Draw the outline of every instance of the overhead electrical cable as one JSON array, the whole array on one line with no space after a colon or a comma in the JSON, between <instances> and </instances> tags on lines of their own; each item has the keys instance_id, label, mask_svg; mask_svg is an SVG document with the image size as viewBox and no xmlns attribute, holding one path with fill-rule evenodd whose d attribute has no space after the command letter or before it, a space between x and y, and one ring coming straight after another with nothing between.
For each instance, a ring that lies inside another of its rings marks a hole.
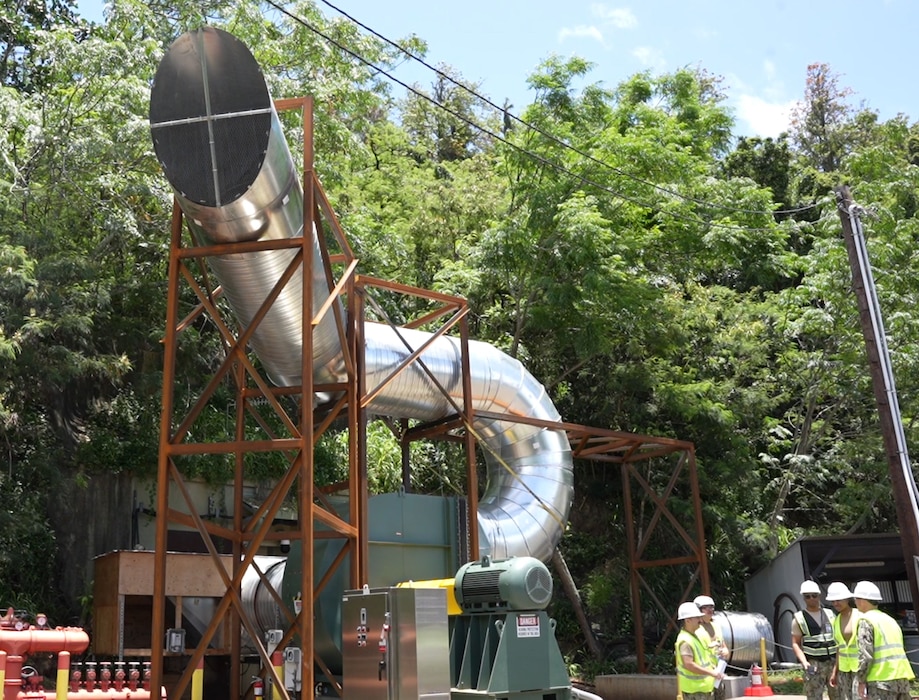
<instances>
[{"instance_id":1,"label":"overhead electrical cable","mask_svg":"<svg viewBox=\"0 0 919 700\"><path fill-rule=\"evenodd\" d=\"M739 208L733 208L701 200L646 180L599 159L573 146L535 125L531 124L445 73L422 58L361 22L328 0L319 0L325 5L410 58L497 111L508 116L511 120L569 150L624 177L662 192L710 209L718 209L731 213L782 215L796 214L815 208L817 204L812 204L790 209L776 210L769 212Z\"/></svg>"},{"instance_id":2,"label":"overhead electrical cable","mask_svg":"<svg viewBox=\"0 0 919 700\"><path fill-rule=\"evenodd\" d=\"M301 17L294 14L273 0L264 0L272 7L360 62L418 97L423 99L480 132L538 162L575 179L586 185L645 209L653 210L673 220L728 230L752 232L765 232L774 230L770 227L750 227L717 222L698 217L686 216L661 210L659 206L643 201L601 184L547 158L520 146L474 121L400 80L385 70L339 42ZM631 176L633 180L687 202L697 203L712 209L718 207ZM550 135L546 135L563 147L570 150L620 174L630 177L614 167L582 152ZM726 212L745 213L770 217L781 211L725 209ZM804 211L818 206L814 204L794 211ZM458 86L468 89L447 76L443 76ZM534 127L530 127L539 133L545 134ZM523 124L527 123L517 119Z\"/></svg>"}]
</instances>

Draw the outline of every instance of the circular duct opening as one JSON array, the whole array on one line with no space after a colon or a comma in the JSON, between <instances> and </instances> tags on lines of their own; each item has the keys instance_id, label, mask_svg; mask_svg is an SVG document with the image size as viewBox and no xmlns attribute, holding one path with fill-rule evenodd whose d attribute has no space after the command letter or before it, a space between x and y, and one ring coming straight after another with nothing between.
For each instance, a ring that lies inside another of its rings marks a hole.
<instances>
[{"instance_id":1,"label":"circular duct opening","mask_svg":"<svg viewBox=\"0 0 919 700\"><path fill-rule=\"evenodd\" d=\"M206 27L182 35L172 45L159 65L151 92L150 121L155 152L171 185L185 198L200 205L217 207L235 201L250 188L261 169L267 148L272 117L272 104L264 78L257 63L245 45L233 36L219 29Z\"/></svg>"}]
</instances>

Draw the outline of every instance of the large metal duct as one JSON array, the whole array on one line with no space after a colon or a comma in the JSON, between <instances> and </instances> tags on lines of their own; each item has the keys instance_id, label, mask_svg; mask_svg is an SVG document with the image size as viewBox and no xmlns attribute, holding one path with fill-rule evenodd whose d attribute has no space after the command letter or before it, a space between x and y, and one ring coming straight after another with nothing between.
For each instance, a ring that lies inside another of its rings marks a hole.
<instances>
[{"instance_id":1,"label":"large metal duct","mask_svg":"<svg viewBox=\"0 0 919 700\"><path fill-rule=\"evenodd\" d=\"M183 34L166 53L158 69L151 94L150 121L156 153L198 244L287 238L303 235L302 190L262 73L248 49L232 35L211 27ZM532 556L547 562L567 523L573 489L572 460L566 434L514 422L475 419L474 427L483 443L488 470L487 486L478 507L481 553L493 557ZM560 418L544 389L519 362L486 343L469 342L472 402L475 409L556 422ZM295 385L301 382L301 275L291 279L250 341L271 379L279 385ZM215 256L208 260L239 322L247 326L294 253L285 250ZM400 418L435 420L455 412L448 399L417 364L389 383L368 408L372 413ZM426 333L369 322L364 328L367 387L375 387L431 336ZM459 406L463 400L460 345L453 337L439 337L419 358ZM342 353L331 314L314 332L314 381L318 383L341 379ZM328 284L321 266L315 230L311 232L317 264L311 274L314 314L328 297Z\"/></svg>"}]
</instances>

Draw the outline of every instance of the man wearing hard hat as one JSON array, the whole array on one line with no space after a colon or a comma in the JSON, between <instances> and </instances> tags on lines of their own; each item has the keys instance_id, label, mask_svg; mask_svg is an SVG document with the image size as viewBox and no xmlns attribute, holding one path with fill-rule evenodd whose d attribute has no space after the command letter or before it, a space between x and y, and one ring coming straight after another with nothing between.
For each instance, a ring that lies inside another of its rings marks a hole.
<instances>
[{"instance_id":1,"label":"man wearing hard hat","mask_svg":"<svg viewBox=\"0 0 919 700\"><path fill-rule=\"evenodd\" d=\"M832 626L835 615L833 611L822 606L820 585L809 579L801 584L800 593L806 607L794 613L791 632L793 652L805 671L805 690L808 700L821 700L825 689L831 700L837 700L837 688L830 685L829 680L836 664L836 644L833 638Z\"/></svg>"},{"instance_id":2,"label":"man wearing hard hat","mask_svg":"<svg viewBox=\"0 0 919 700\"><path fill-rule=\"evenodd\" d=\"M877 585L869 581L859 581L853 590L856 606L861 615L858 627L858 661L857 676L859 697L874 700L910 700L910 680L915 677L906 655L903 643L902 631L895 619L878 609L877 605L883 598Z\"/></svg>"},{"instance_id":3,"label":"man wearing hard hat","mask_svg":"<svg viewBox=\"0 0 919 700\"><path fill-rule=\"evenodd\" d=\"M833 634L837 647L836 665L829 679L830 685L838 688L838 700L853 700L856 696L856 673L858 666L858 624L861 614L854 607L853 594L843 582L833 582L828 586L826 599L834 608L836 615L833 621Z\"/></svg>"},{"instance_id":4,"label":"man wearing hard hat","mask_svg":"<svg viewBox=\"0 0 919 700\"><path fill-rule=\"evenodd\" d=\"M713 657L713 663L717 669L720 661L726 661L730 654L719 623L714 619L715 605L713 598L707 595L698 595L693 602L697 605L703 616L701 623L695 633L709 650ZM726 689L724 684L720 684L714 690L714 700L724 700Z\"/></svg>"},{"instance_id":5,"label":"man wearing hard hat","mask_svg":"<svg viewBox=\"0 0 919 700\"><path fill-rule=\"evenodd\" d=\"M675 659L679 692L684 700L712 700L715 681L723 679L723 674L714 668L714 658L707 646L695 635L703 619L703 614L695 602L683 602L678 609L678 619L683 623L675 644Z\"/></svg>"}]
</instances>

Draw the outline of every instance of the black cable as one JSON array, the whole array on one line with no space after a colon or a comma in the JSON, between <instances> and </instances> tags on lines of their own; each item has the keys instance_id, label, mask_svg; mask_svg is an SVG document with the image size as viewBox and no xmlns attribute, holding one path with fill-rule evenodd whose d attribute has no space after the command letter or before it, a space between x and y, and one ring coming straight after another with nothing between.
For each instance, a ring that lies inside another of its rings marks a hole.
<instances>
[{"instance_id":1,"label":"black cable","mask_svg":"<svg viewBox=\"0 0 919 700\"><path fill-rule=\"evenodd\" d=\"M405 83L334 39L302 18L294 14L273 0L264 1L283 14L308 29L350 56L404 88L408 91L450 114L459 120L513 149L561 173L568 175L585 184L645 209L656 210L674 220L729 230L751 232L763 232L774 231L773 227L749 227L720 223L696 217L681 216L670 212L665 212L659 208L594 181L544 157L515 144ZM714 210L715 206L665 189L651 183L645 183L653 188L667 192L686 201L700 203ZM773 212L748 209L748 213L765 216L773 216ZM550 136L562 146L580 154L581 152ZM611 166L589 156L585 156L606 167L618 171ZM818 206L814 204L807 208L812 208Z\"/></svg>"},{"instance_id":2,"label":"black cable","mask_svg":"<svg viewBox=\"0 0 919 700\"><path fill-rule=\"evenodd\" d=\"M815 208L817 203L791 209L776 210L771 212L727 207L723 205L716 205L678 192L636 176L601 160L561 140L557 137L522 119L508 110L502 107L428 63L420 57L372 29L327 0L319 0L324 4L360 27L453 84L497 111L508 116L512 120L569 150L624 177L646 186L651 187L665 193L710 209L717 209L731 213L737 213L771 215L787 215L799 213Z\"/></svg>"}]
</instances>

